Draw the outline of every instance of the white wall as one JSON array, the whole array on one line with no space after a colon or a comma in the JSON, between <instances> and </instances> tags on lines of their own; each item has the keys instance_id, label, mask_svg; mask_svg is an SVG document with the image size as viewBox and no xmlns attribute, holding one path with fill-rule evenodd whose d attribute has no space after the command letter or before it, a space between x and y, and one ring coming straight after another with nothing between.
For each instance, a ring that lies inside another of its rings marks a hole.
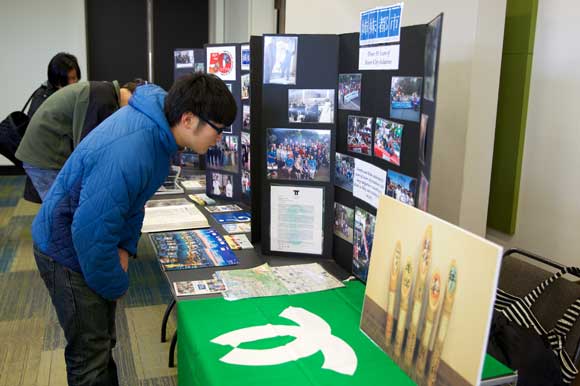
<instances>
[{"instance_id":1,"label":"white wall","mask_svg":"<svg viewBox=\"0 0 580 386\"><path fill-rule=\"evenodd\" d=\"M554 259L564 264L580 266L580 199L580 124L576 114L580 97L580 53L575 47L575 38L580 35L580 3L572 0L539 1L534 48L525 142L516 232L512 238L491 230L487 237L503 245L523 248Z\"/></svg>"},{"instance_id":2,"label":"white wall","mask_svg":"<svg viewBox=\"0 0 580 386\"><path fill-rule=\"evenodd\" d=\"M276 22L274 6L274 0L209 0L210 14L209 29L210 43L239 43L248 42L251 35L261 35L267 33L275 33L276 29Z\"/></svg>"},{"instance_id":3,"label":"white wall","mask_svg":"<svg viewBox=\"0 0 580 386\"><path fill-rule=\"evenodd\" d=\"M404 3L403 25L424 24L441 12L445 14L444 18L440 62L433 161L430 188L429 212L481 235L485 235L497 101L505 16L506 0L439 0L412 0ZM393 0L317 0L287 0L286 5L286 33L338 33L355 32L359 30L359 12L373 7L398 3Z\"/></svg>"},{"instance_id":4,"label":"white wall","mask_svg":"<svg viewBox=\"0 0 580 386\"><path fill-rule=\"evenodd\" d=\"M79 62L83 79L86 80L86 41L84 9L84 2L77 0L2 0L0 10L0 46L2 50L2 58L0 62L0 76L2 86L0 90L0 120L4 118L10 112L21 109L29 96L39 85L47 79L47 65L51 58L60 51L66 51L76 56ZM0 155L0 165L12 165L10 161Z\"/></svg>"}]
</instances>

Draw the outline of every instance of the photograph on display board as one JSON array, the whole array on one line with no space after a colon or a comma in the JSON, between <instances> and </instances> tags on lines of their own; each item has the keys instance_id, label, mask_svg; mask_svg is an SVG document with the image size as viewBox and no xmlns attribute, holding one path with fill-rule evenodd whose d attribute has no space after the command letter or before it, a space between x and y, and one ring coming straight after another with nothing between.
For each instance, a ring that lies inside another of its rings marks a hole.
<instances>
[{"instance_id":1,"label":"photograph on display board","mask_svg":"<svg viewBox=\"0 0 580 386\"><path fill-rule=\"evenodd\" d=\"M267 130L267 176L271 179L303 180L312 181L330 181L330 159L331 133L327 130L295 129L282 128L272 128Z\"/></svg>"},{"instance_id":2,"label":"photograph on display board","mask_svg":"<svg viewBox=\"0 0 580 386\"><path fill-rule=\"evenodd\" d=\"M394 198L399 201L412 206L415 206L415 202L416 186L417 181L416 179L403 174L398 173L392 170L388 170L387 175L387 195Z\"/></svg>"},{"instance_id":3,"label":"photograph on display board","mask_svg":"<svg viewBox=\"0 0 580 386\"><path fill-rule=\"evenodd\" d=\"M374 140L374 147L373 151L375 156L395 165L400 166L401 146L403 131L403 124L398 123L382 118L376 118Z\"/></svg>"},{"instance_id":4,"label":"photograph on display board","mask_svg":"<svg viewBox=\"0 0 580 386\"><path fill-rule=\"evenodd\" d=\"M419 160L423 163L424 163L426 159L427 145L427 128L429 116L425 114L421 114L420 128L419 151Z\"/></svg>"},{"instance_id":5,"label":"photograph on display board","mask_svg":"<svg viewBox=\"0 0 580 386\"><path fill-rule=\"evenodd\" d=\"M194 72L206 73L205 72L205 63L195 63L194 66Z\"/></svg>"},{"instance_id":6,"label":"photograph on display board","mask_svg":"<svg viewBox=\"0 0 580 386\"><path fill-rule=\"evenodd\" d=\"M298 41L298 37L286 36L264 36L264 63L263 84L279 84L292 85L296 84L297 51Z\"/></svg>"},{"instance_id":7,"label":"photograph on display board","mask_svg":"<svg viewBox=\"0 0 580 386\"><path fill-rule=\"evenodd\" d=\"M243 169L241 177L241 182L242 194L246 196L250 196L251 194L251 175L249 171Z\"/></svg>"},{"instance_id":8,"label":"photograph on display board","mask_svg":"<svg viewBox=\"0 0 580 386\"><path fill-rule=\"evenodd\" d=\"M193 68L194 66L194 51L192 50L175 50L174 53L175 68Z\"/></svg>"},{"instance_id":9,"label":"photograph on display board","mask_svg":"<svg viewBox=\"0 0 580 386\"><path fill-rule=\"evenodd\" d=\"M251 122L250 105L243 105L242 127L243 130L250 131L251 127L250 124Z\"/></svg>"},{"instance_id":10,"label":"photograph on display board","mask_svg":"<svg viewBox=\"0 0 580 386\"><path fill-rule=\"evenodd\" d=\"M190 151L178 151L174 158L173 165L177 166L199 168L199 155Z\"/></svg>"},{"instance_id":11,"label":"photograph on display board","mask_svg":"<svg viewBox=\"0 0 580 386\"><path fill-rule=\"evenodd\" d=\"M353 157L340 153L336 153L336 157L335 166L336 170L335 181L335 185L344 189L350 192L354 191L353 190L353 181L355 166L355 161Z\"/></svg>"},{"instance_id":12,"label":"photograph on display board","mask_svg":"<svg viewBox=\"0 0 580 386\"><path fill-rule=\"evenodd\" d=\"M207 72L215 75L226 81L236 81L236 46L218 46L216 47L207 47L207 56L206 60L207 64Z\"/></svg>"},{"instance_id":13,"label":"photograph on display board","mask_svg":"<svg viewBox=\"0 0 580 386\"><path fill-rule=\"evenodd\" d=\"M239 148L238 137L234 135L222 135L220 141L214 146L209 148L206 154L206 166L211 169L218 169L231 172L238 172L239 168L238 162L239 152Z\"/></svg>"},{"instance_id":14,"label":"photograph on display board","mask_svg":"<svg viewBox=\"0 0 580 386\"><path fill-rule=\"evenodd\" d=\"M241 99L244 100L250 99L249 98L250 78L250 74L243 74L245 75L241 75Z\"/></svg>"},{"instance_id":15,"label":"photograph on display board","mask_svg":"<svg viewBox=\"0 0 580 386\"><path fill-rule=\"evenodd\" d=\"M250 169L250 161L251 157L250 146L250 134L245 132L241 132L241 149L242 169L245 170L249 171Z\"/></svg>"},{"instance_id":16,"label":"photograph on display board","mask_svg":"<svg viewBox=\"0 0 580 386\"><path fill-rule=\"evenodd\" d=\"M349 115L347 123L347 141L348 151L368 155L372 155L372 140L373 118L360 116Z\"/></svg>"},{"instance_id":17,"label":"photograph on display board","mask_svg":"<svg viewBox=\"0 0 580 386\"><path fill-rule=\"evenodd\" d=\"M335 202L334 209L334 234L344 240L352 244L354 235L354 210L348 207L337 202Z\"/></svg>"},{"instance_id":18,"label":"photograph on display board","mask_svg":"<svg viewBox=\"0 0 580 386\"><path fill-rule=\"evenodd\" d=\"M361 280L361 281L366 282L373 243L375 222L375 216L356 206L355 212L353 254L353 274Z\"/></svg>"},{"instance_id":19,"label":"photograph on display board","mask_svg":"<svg viewBox=\"0 0 580 386\"><path fill-rule=\"evenodd\" d=\"M434 101L435 95L435 79L437 67L437 56L439 48L439 43L441 34L442 16L439 16L427 25L426 45L425 54L425 89L424 98L430 101Z\"/></svg>"},{"instance_id":20,"label":"photograph on display board","mask_svg":"<svg viewBox=\"0 0 580 386\"><path fill-rule=\"evenodd\" d=\"M375 232L382 235L374 240L365 292L360 329L375 343L419 386L472 386L481 384L483 367L501 262L502 248L482 238L424 212L401 203L389 197L382 196L379 203Z\"/></svg>"},{"instance_id":21,"label":"photograph on display board","mask_svg":"<svg viewBox=\"0 0 580 386\"><path fill-rule=\"evenodd\" d=\"M392 79L390 97L391 104L390 109L390 118L410 121L419 122L420 117L422 82L422 77L393 77Z\"/></svg>"},{"instance_id":22,"label":"photograph on display board","mask_svg":"<svg viewBox=\"0 0 580 386\"><path fill-rule=\"evenodd\" d=\"M421 171L420 183L418 199L418 203L417 207L423 211L427 211L428 205L428 198L429 182L422 172Z\"/></svg>"},{"instance_id":23,"label":"photograph on display board","mask_svg":"<svg viewBox=\"0 0 580 386\"><path fill-rule=\"evenodd\" d=\"M233 198L234 182L235 175L228 174L224 174L212 172L210 180L211 182L211 194L217 196L222 196L228 198Z\"/></svg>"},{"instance_id":24,"label":"photograph on display board","mask_svg":"<svg viewBox=\"0 0 580 386\"><path fill-rule=\"evenodd\" d=\"M250 46L248 45L242 45L241 48L241 70L244 71L249 71L250 69Z\"/></svg>"},{"instance_id":25,"label":"photograph on display board","mask_svg":"<svg viewBox=\"0 0 580 386\"><path fill-rule=\"evenodd\" d=\"M334 89L288 89L288 116L289 122L296 123L334 123Z\"/></svg>"},{"instance_id":26,"label":"photograph on display board","mask_svg":"<svg viewBox=\"0 0 580 386\"><path fill-rule=\"evenodd\" d=\"M360 111L361 85L362 74L339 74L338 99L338 108L344 110Z\"/></svg>"}]
</instances>

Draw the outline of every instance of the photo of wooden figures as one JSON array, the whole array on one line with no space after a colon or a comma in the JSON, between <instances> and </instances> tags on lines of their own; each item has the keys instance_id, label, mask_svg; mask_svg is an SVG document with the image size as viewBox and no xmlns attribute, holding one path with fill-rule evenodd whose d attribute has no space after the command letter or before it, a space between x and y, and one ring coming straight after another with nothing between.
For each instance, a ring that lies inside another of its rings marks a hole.
<instances>
[{"instance_id":1,"label":"photo of wooden figures","mask_svg":"<svg viewBox=\"0 0 580 386\"><path fill-rule=\"evenodd\" d=\"M375 230L375 216L356 206L355 214L354 231L353 258L353 274L363 282L367 282L369 263L372 249Z\"/></svg>"},{"instance_id":2,"label":"photo of wooden figures","mask_svg":"<svg viewBox=\"0 0 580 386\"><path fill-rule=\"evenodd\" d=\"M288 116L289 122L298 123L334 123L334 89L288 89Z\"/></svg>"},{"instance_id":3,"label":"photo of wooden figures","mask_svg":"<svg viewBox=\"0 0 580 386\"><path fill-rule=\"evenodd\" d=\"M340 153L336 153L335 167L336 171L335 176L335 185L350 192L354 191L353 190L353 181L355 165L355 160L353 157Z\"/></svg>"},{"instance_id":4,"label":"photo of wooden figures","mask_svg":"<svg viewBox=\"0 0 580 386\"><path fill-rule=\"evenodd\" d=\"M298 42L298 37L286 36L264 36L264 55L263 84L280 84L291 85L296 84L297 50Z\"/></svg>"},{"instance_id":5,"label":"photo of wooden figures","mask_svg":"<svg viewBox=\"0 0 580 386\"><path fill-rule=\"evenodd\" d=\"M372 155L372 140L373 118L360 116L349 115L347 123L347 141L348 151L368 155Z\"/></svg>"},{"instance_id":6,"label":"photo of wooden figures","mask_svg":"<svg viewBox=\"0 0 580 386\"><path fill-rule=\"evenodd\" d=\"M251 121L250 110L250 105L243 105L242 125L242 129L248 131L250 131L251 127L250 125Z\"/></svg>"},{"instance_id":7,"label":"photo of wooden figures","mask_svg":"<svg viewBox=\"0 0 580 386\"><path fill-rule=\"evenodd\" d=\"M374 141L374 155L377 157L395 165L400 166L401 146L403 131L403 125L392 121L381 118L376 118Z\"/></svg>"},{"instance_id":8,"label":"photo of wooden figures","mask_svg":"<svg viewBox=\"0 0 580 386\"><path fill-rule=\"evenodd\" d=\"M330 181L330 156L331 138L330 131L326 130L294 129L286 128L272 128L267 130L267 176L271 179Z\"/></svg>"},{"instance_id":9,"label":"photo of wooden figures","mask_svg":"<svg viewBox=\"0 0 580 386\"><path fill-rule=\"evenodd\" d=\"M339 104L338 108L344 110L360 111L361 85L362 74L339 74L338 99Z\"/></svg>"},{"instance_id":10,"label":"photo of wooden figures","mask_svg":"<svg viewBox=\"0 0 580 386\"><path fill-rule=\"evenodd\" d=\"M344 240L352 244L353 243L354 229L354 210L348 207L337 202L335 202L334 209L334 234Z\"/></svg>"},{"instance_id":11,"label":"photo of wooden figures","mask_svg":"<svg viewBox=\"0 0 580 386\"><path fill-rule=\"evenodd\" d=\"M209 148L206 155L207 168L213 169L217 169L232 172L238 172L239 168L238 160L239 154L239 148L238 137L234 135L221 135L221 141L214 146Z\"/></svg>"},{"instance_id":12,"label":"photo of wooden figures","mask_svg":"<svg viewBox=\"0 0 580 386\"><path fill-rule=\"evenodd\" d=\"M416 183L416 179L393 171L394 170L388 170L387 175L387 195L394 198L399 201L411 206L415 206Z\"/></svg>"},{"instance_id":13,"label":"photo of wooden figures","mask_svg":"<svg viewBox=\"0 0 580 386\"><path fill-rule=\"evenodd\" d=\"M390 96L390 118L418 122L420 117L422 85L423 78L419 77L392 77Z\"/></svg>"},{"instance_id":14,"label":"photo of wooden figures","mask_svg":"<svg viewBox=\"0 0 580 386\"><path fill-rule=\"evenodd\" d=\"M474 386L480 383L496 289L502 252L502 248L488 241L415 208L405 205L387 196L381 196L377 213L375 233L382 236L374 240L372 255L370 262L360 327L362 331L386 353L418 386Z\"/></svg>"}]
</instances>

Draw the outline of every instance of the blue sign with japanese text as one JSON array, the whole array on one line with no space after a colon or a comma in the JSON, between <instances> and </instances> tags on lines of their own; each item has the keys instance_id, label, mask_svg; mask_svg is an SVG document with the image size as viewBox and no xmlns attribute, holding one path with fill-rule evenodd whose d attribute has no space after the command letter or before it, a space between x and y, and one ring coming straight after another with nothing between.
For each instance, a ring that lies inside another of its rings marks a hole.
<instances>
[{"instance_id":1,"label":"blue sign with japanese text","mask_svg":"<svg viewBox=\"0 0 580 386\"><path fill-rule=\"evenodd\" d=\"M361 12L360 21L360 36L359 41L361 46L365 45L382 43L397 42L400 40L400 33L403 3L387 7L383 7Z\"/></svg>"}]
</instances>

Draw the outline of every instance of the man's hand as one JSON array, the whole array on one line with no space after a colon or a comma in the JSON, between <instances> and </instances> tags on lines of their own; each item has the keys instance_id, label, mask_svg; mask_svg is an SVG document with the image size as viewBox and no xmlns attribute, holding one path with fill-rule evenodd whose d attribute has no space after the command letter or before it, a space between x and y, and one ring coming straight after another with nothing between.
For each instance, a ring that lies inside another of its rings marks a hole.
<instances>
[{"instance_id":1,"label":"man's hand","mask_svg":"<svg viewBox=\"0 0 580 386\"><path fill-rule=\"evenodd\" d=\"M128 268L128 263L129 253L125 250L121 248L118 248L118 252L120 261L120 263L124 271L127 272Z\"/></svg>"}]
</instances>

